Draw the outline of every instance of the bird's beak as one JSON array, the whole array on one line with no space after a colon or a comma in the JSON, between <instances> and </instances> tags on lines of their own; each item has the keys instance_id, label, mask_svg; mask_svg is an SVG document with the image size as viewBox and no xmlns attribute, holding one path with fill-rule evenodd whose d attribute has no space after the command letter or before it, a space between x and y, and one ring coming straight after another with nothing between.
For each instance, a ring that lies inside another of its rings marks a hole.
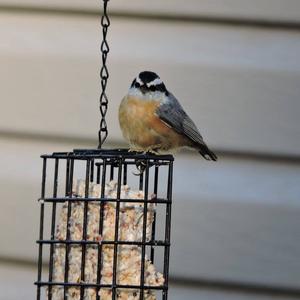
<instances>
[{"instance_id":1,"label":"bird's beak","mask_svg":"<svg viewBox=\"0 0 300 300\"><path fill-rule=\"evenodd\" d=\"M140 89L143 94L145 94L147 91L147 87L144 83L144 85L140 86Z\"/></svg>"}]
</instances>

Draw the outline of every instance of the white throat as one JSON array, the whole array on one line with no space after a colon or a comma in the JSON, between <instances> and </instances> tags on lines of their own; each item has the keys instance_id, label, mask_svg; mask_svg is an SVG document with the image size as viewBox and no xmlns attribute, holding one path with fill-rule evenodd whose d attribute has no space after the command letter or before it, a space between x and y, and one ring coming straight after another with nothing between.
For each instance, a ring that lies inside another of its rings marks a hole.
<instances>
[{"instance_id":1,"label":"white throat","mask_svg":"<svg viewBox=\"0 0 300 300\"><path fill-rule=\"evenodd\" d=\"M145 93L142 93L140 89L135 87L132 87L129 89L128 96L133 97L135 97L145 101L158 101L164 103L167 101L168 101L167 97L164 92L158 91L153 91L155 92L150 91L144 94Z\"/></svg>"}]
</instances>

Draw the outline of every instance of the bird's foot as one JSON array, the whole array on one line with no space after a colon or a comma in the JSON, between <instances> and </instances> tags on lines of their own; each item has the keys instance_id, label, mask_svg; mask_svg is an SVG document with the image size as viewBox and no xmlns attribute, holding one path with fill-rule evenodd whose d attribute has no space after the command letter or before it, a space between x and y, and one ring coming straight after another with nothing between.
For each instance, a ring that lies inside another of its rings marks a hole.
<instances>
[{"instance_id":1,"label":"bird's foot","mask_svg":"<svg viewBox=\"0 0 300 300\"><path fill-rule=\"evenodd\" d=\"M158 155L159 153L159 148L154 148L156 149L149 149L148 152L153 154Z\"/></svg>"},{"instance_id":2,"label":"bird's foot","mask_svg":"<svg viewBox=\"0 0 300 300\"><path fill-rule=\"evenodd\" d=\"M161 147L160 143L159 145L155 145L155 147L152 146L152 147L147 148L144 152L144 154L151 153L157 155L158 155L161 148Z\"/></svg>"}]
</instances>

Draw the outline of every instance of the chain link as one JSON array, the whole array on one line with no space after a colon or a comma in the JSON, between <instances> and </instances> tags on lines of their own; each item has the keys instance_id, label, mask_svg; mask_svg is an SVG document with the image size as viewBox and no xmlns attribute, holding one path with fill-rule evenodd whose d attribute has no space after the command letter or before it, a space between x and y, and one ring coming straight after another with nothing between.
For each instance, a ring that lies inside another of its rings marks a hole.
<instances>
[{"instance_id":1,"label":"chain link","mask_svg":"<svg viewBox=\"0 0 300 300\"><path fill-rule=\"evenodd\" d=\"M102 66L100 72L101 84L100 107L101 119L100 124L100 128L98 134L99 142L98 149L101 149L102 146L107 137L108 133L107 124L105 118L108 107L108 99L106 93L107 82L109 77L108 69L106 63L107 57L110 49L106 38L107 38L108 27L110 26L110 20L107 13L107 5L109 0L103 0L103 14L101 20L103 39L100 47L102 55Z\"/></svg>"}]
</instances>

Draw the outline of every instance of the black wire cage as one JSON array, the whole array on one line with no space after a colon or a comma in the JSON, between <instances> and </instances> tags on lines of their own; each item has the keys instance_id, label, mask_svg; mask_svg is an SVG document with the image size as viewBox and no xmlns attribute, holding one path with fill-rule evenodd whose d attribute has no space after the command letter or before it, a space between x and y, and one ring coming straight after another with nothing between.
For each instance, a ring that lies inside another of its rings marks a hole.
<instances>
[{"instance_id":1,"label":"black wire cage","mask_svg":"<svg viewBox=\"0 0 300 300\"><path fill-rule=\"evenodd\" d=\"M121 150L75 150L68 153L54 153L50 155L42 155L43 163L40 209L39 255L38 260L37 299L81 299L168 299L168 289L172 192L173 156L169 155L140 154ZM46 292L42 292L42 287L46 287ZM138 175L136 166L140 166ZM129 191L129 183L132 190Z\"/></svg>"}]
</instances>

